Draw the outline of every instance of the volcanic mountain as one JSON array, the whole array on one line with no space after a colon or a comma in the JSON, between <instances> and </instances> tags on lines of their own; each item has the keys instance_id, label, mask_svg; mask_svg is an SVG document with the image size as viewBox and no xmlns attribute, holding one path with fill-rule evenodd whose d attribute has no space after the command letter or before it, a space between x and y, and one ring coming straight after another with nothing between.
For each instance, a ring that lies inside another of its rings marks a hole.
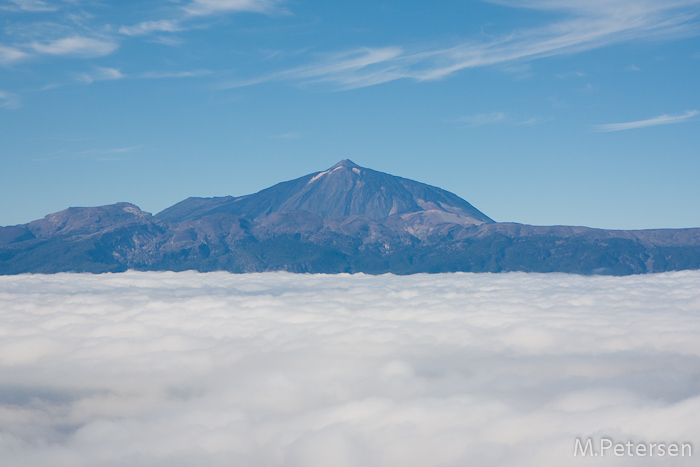
<instances>
[{"instance_id":1,"label":"volcanic mountain","mask_svg":"<svg viewBox=\"0 0 700 467\"><path fill-rule=\"evenodd\" d=\"M24 225L0 227L0 274L72 272L115 272L129 269L252 272L260 271L397 273L472 271L477 272L526 271L616 275L700 268L700 229L681 229L630 231L561 226L543 227L509 223L497 223L464 200L440 188L361 167L346 159L323 171L278 184L251 195L210 198L189 198L153 216L128 203L86 208L70 208Z\"/></svg>"},{"instance_id":2,"label":"volcanic mountain","mask_svg":"<svg viewBox=\"0 0 700 467\"><path fill-rule=\"evenodd\" d=\"M274 213L296 211L302 211L322 217L363 216L378 221L396 215L404 218L419 213L427 222L442 223L446 221L464 225L478 225L493 221L466 201L453 194L442 189L358 166L346 158L329 169L275 185L252 195L238 197L204 198L189 198L157 214L156 219L168 222L196 219L212 214L221 213L236 215L252 221L260 220Z\"/></svg>"}]
</instances>

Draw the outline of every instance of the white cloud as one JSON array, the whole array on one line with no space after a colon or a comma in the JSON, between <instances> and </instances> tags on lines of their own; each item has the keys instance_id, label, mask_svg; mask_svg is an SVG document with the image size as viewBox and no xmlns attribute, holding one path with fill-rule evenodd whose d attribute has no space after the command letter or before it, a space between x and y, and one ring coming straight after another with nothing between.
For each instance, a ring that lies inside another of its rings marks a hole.
<instances>
[{"instance_id":1,"label":"white cloud","mask_svg":"<svg viewBox=\"0 0 700 467\"><path fill-rule=\"evenodd\" d=\"M595 127L597 131L604 132L620 131L668 124L679 123L687 120L700 114L699 110L691 110L684 113L685 114L675 115L662 114L663 115L645 120L621 123L617 123L598 125Z\"/></svg>"},{"instance_id":2,"label":"white cloud","mask_svg":"<svg viewBox=\"0 0 700 467\"><path fill-rule=\"evenodd\" d=\"M18 96L12 93L6 91L0 90L0 108L9 109L18 109L21 105L20 100Z\"/></svg>"},{"instance_id":3,"label":"white cloud","mask_svg":"<svg viewBox=\"0 0 700 467\"><path fill-rule=\"evenodd\" d=\"M285 0L194 0L182 8L190 15L198 16L209 15L222 12L246 12L269 13L274 11L278 11L279 5Z\"/></svg>"},{"instance_id":4,"label":"white cloud","mask_svg":"<svg viewBox=\"0 0 700 467\"><path fill-rule=\"evenodd\" d=\"M47 465L58 467L233 465L298 466L376 466L477 465L481 467L556 467L591 463L571 456L575 438L608 436L616 440L697 442L700 436L700 346L700 271L616 278L526 274L461 274L398 276L193 273L134 273L100 275L0 276L0 456L7 467ZM660 459L619 458L611 455L595 463L618 466L656 465ZM673 466L695 466L696 459L676 457Z\"/></svg>"},{"instance_id":5,"label":"white cloud","mask_svg":"<svg viewBox=\"0 0 700 467\"><path fill-rule=\"evenodd\" d=\"M340 89L350 89L374 85L400 79L411 79L419 81L438 80L464 69L509 64L521 65L527 61L565 54L575 53L635 39L667 39L697 34L698 28L697 19L699 0L675 1L645 0L596 0L592 1L568 0L536 0L532 1L495 1L511 7L540 9L558 14L560 19L537 28L512 31L485 41L467 41L443 47L408 48L400 46L364 47L324 57L315 63L241 83L232 83L232 87L274 80L291 80L306 83L328 83Z\"/></svg>"},{"instance_id":6,"label":"white cloud","mask_svg":"<svg viewBox=\"0 0 700 467\"><path fill-rule=\"evenodd\" d=\"M70 55L88 58L97 57L108 55L118 48L118 44L112 41L81 36L73 36L51 41L46 43L32 42L29 46L39 53L53 55Z\"/></svg>"},{"instance_id":7,"label":"white cloud","mask_svg":"<svg viewBox=\"0 0 700 467\"><path fill-rule=\"evenodd\" d=\"M574 71L576 72L570 72L557 74L556 77L560 79L564 79L572 77L585 77L586 75L585 73L578 71Z\"/></svg>"},{"instance_id":8,"label":"white cloud","mask_svg":"<svg viewBox=\"0 0 700 467\"><path fill-rule=\"evenodd\" d=\"M94 71L79 74L77 78L79 82L80 81L86 84L90 84L96 81L115 80L122 79L126 77L120 70L114 68L102 67L94 67Z\"/></svg>"},{"instance_id":9,"label":"white cloud","mask_svg":"<svg viewBox=\"0 0 700 467\"><path fill-rule=\"evenodd\" d=\"M10 2L14 4L14 6L4 7L5 9L26 11L33 12L47 12L59 10L57 6L41 0L10 0Z\"/></svg>"},{"instance_id":10,"label":"white cloud","mask_svg":"<svg viewBox=\"0 0 700 467\"><path fill-rule=\"evenodd\" d=\"M24 59L29 55L22 51L15 48L0 45L0 64L8 64Z\"/></svg>"},{"instance_id":11,"label":"white cloud","mask_svg":"<svg viewBox=\"0 0 700 467\"><path fill-rule=\"evenodd\" d=\"M258 84L268 81L281 80L294 80L309 83L330 83L338 85L345 89L349 89L379 84L401 78L398 70L391 70L396 67L389 64L392 60L399 59L405 52L399 47L385 47L383 48L362 48L351 51L329 55L320 63L288 70L262 77L249 80L229 82L218 86L222 89L240 87ZM385 67L379 73L367 74L363 71L376 65Z\"/></svg>"},{"instance_id":12,"label":"white cloud","mask_svg":"<svg viewBox=\"0 0 700 467\"><path fill-rule=\"evenodd\" d=\"M159 20L157 21L148 21L139 23L133 26L121 26L118 31L122 34L130 36L138 36L150 34L156 32L177 32L183 30L178 20Z\"/></svg>"}]
</instances>

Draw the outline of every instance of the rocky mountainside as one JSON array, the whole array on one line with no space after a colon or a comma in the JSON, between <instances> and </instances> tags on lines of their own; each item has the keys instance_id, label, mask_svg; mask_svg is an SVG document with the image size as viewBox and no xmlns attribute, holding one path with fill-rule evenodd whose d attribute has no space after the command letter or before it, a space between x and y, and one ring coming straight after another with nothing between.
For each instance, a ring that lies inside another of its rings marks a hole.
<instances>
[{"instance_id":1,"label":"rocky mountainside","mask_svg":"<svg viewBox=\"0 0 700 467\"><path fill-rule=\"evenodd\" d=\"M617 231L561 226L547 227L495 222L455 194L431 186L361 167L345 159L329 169L285 182L248 196L211 198L189 198L153 216L128 203L88 208L70 208L24 225L0 227L0 274L122 271L128 269L151 270L184 270L248 272L276 270L334 273L342 272L397 273L469 271L478 272L523 271L618 275L700 268L700 229L669 229L634 231Z\"/></svg>"},{"instance_id":2,"label":"rocky mountainside","mask_svg":"<svg viewBox=\"0 0 700 467\"><path fill-rule=\"evenodd\" d=\"M363 216L376 221L396 216L424 213L426 221L435 215L437 219L448 219L452 222L467 225L477 225L493 221L464 200L445 190L361 167L346 158L327 170L275 185L252 195L237 197L207 198L189 198L157 214L155 218L167 222L178 222L200 218L212 214L231 214L255 221L280 212L303 211L322 217Z\"/></svg>"}]
</instances>

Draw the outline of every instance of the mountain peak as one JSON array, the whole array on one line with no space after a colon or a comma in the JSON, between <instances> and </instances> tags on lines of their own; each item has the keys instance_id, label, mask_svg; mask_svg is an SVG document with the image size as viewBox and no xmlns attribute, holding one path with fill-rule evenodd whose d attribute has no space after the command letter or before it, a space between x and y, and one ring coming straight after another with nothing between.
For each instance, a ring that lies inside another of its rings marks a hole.
<instances>
[{"instance_id":1,"label":"mountain peak","mask_svg":"<svg viewBox=\"0 0 700 467\"><path fill-rule=\"evenodd\" d=\"M325 218L351 216L361 216L378 221L394 216L411 217L411 222L448 223L467 225L478 225L493 221L464 200L453 194L442 189L359 166L347 158L325 171L307 175L294 180L283 182L254 194L235 198L231 197L207 199L188 199L158 214L156 218L169 222L180 222L184 220L201 218L209 214L224 213L242 217L251 221L263 219L272 213L302 211ZM410 215L419 213L418 217Z\"/></svg>"},{"instance_id":2,"label":"mountain peak","mask_svg":"<svg viewBox=\"0 0 700 467\"><path fill-rule=\"evenodd\" d=\"M343 159L328 170L331 170L339 167L352 168L360 168L360 167L349 159Z\"/></svg>"}]
</instances>

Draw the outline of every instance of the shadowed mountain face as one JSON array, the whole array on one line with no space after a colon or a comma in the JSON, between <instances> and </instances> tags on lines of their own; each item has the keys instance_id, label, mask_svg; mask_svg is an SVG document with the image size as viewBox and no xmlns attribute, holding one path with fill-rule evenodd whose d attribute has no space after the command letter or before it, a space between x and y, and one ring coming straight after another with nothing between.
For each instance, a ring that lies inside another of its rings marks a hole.
<instances>
[{"instance_id":1,"label":"shadowed mountain face","mask_svg":"<svg viewBox=\"0 0 700 467\"><path fill-rule=\"evenodd\" d=\"M451 222L467 225L477 225L493 221L464 200L445 190L361 167L346 159L327 170L282 183L248 196L216 198L190 198L167 209L156 215L157 219L168 222L175 222L202 217L209 214L224 213L240 216L253 221L261 219L273 213L288 211L304 211L323 217L362 216L378 221L394 215L402 215L422 212L433 213L443 216L447 215Z\"/></svg>"},{"instance_id":2,"label":"shadowed mountain face","mask_svg":"<svg viewBox=\"0 0 700 467\"><path fill-rule=\"evenodd\" d=\"M75 272L116 272L128 269L151 270L184 270L248 272L278 270L325 273L353 272L405 274L423 272L487 272L520 271L618 275L700 268L700 229L618 231L562 226L542 227L508 223L497 223L454 194L432 186L360 167L345 159L329 169L278 184L254 194L240 197L189 198L153 216L128 203L86 208L70 208L24 225L0 227L0 274Z\"/></svg>"}]
</instances>

